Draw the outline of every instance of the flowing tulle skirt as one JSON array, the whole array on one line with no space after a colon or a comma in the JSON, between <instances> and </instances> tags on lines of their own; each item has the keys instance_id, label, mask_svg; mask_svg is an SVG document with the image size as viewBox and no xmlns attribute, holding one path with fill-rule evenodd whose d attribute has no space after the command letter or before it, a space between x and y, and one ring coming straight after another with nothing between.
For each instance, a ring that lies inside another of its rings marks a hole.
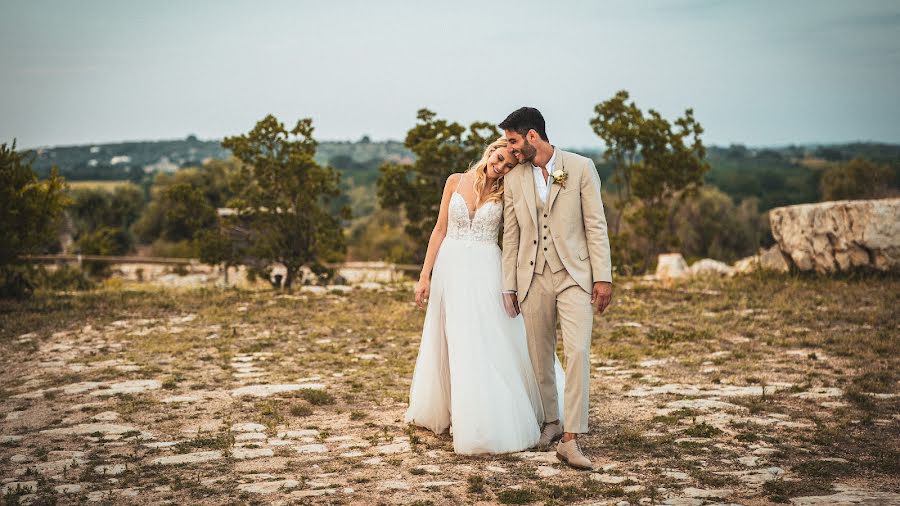
<instances>
[{"instance_id":1,"label":"flowing tulle skirt","mask_svg":"<svg viewBox=\"0 0 900 506\"><path fill-rule=\"evenodd\" d=\"M442 242L432 273L432 282L419 351L410 391L410 402L405 418L407 422L427 428L439 434L452 427L454 450L459 454L500 453L520 451L534 446L539 439L543 413L537 385L528 352L524 322L521 315L510 319L503 308L500 249L495 243L447 238ZM557 362L557 387L562 401L562 371Z\"/></svg>"}]
</instances>

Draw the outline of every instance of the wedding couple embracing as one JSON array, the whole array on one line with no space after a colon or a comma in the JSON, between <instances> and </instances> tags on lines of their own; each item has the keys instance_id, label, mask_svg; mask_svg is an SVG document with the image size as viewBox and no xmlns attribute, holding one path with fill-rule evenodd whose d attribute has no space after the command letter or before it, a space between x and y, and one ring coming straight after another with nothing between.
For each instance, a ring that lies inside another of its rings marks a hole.
<instances>
[{"instance_id":1,"label":"wedding couple embracing","mask_svg":"<svg viewBox=\"0 0 900 506\"><path fill-rule=\"evenodd\" d=\"M590 345L594 310L601 314L611 301L611 269L610 252L599 178L591 159L559 149L549 142L543 117L537 109L523 106L499 124L505 135L488 145L481 159L465 172L453 174L447 180L416 292L416 304L427 306L421 342L410 391L406 421L440 434L450 429L455 452L463 454L515 452L535 448L546 452L556 441L556 457L574 468L593 469L576 437L588 431L590 363ZM560 324L565 363L564 373L556 356L557 320ZM502 252L496 242L503 227Z\"/></svg>"}]
</instances>

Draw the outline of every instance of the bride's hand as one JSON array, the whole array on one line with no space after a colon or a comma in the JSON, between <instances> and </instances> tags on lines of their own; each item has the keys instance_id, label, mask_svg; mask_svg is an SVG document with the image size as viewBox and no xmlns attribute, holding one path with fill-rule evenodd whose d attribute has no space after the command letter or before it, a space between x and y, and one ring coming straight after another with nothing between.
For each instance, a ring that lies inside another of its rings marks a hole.
<instances>
[{"instance_id":1,"label":"bride's hand","mask_svg":"<svg viewBox=\"0 0 900 506\"><path fill-rule=\"evenodd\" d=\"M424 306L427 301L428 296L430 292L430 279L424 277L420 277L416 289L415 294L416 304L420 309L424 309Z\"/></svg>"}]
</instances>

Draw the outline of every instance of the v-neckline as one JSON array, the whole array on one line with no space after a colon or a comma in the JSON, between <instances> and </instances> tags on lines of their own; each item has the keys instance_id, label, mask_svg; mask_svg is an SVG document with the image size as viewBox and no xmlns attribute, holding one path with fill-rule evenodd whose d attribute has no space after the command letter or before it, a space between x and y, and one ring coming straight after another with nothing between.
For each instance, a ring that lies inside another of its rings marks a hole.
<instances>
[{"instance_id":1,"label":"v-neckline","mask_svg":"<svg viewBox=\"0 0 900 506\"><path fill-rule=\"evenodd\" d=\"M458 195L462 200L467 211L468 218L470 223L473 221L479 210L490 202L484 202L481 206L475 207L475 209L469 212L469 208L468 203L463 195L459 191L454 190L454 194Z\"/></svg>"}]
</instances>

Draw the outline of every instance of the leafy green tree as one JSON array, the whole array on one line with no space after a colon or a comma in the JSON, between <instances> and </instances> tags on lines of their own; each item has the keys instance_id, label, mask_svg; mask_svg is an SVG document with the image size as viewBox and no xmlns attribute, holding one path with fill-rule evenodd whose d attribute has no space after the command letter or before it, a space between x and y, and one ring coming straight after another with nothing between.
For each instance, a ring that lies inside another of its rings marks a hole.
<instances>
[{"instance_id":1,"label":"leafy green tree","mask_svg":"<svg viewBox=\"0 0 900 506\"><path fill-rule=\"evenodd\" d=\"M78 239L84 234L88 234L104 227L120 228L127 232L132 224L140 217L145 205L143 193L139 187L130 183L116 187L112 192L102 189L87 189L71 191L72 203L66 211L71 217L75 227L75 235ZM129 238L129 243L134 242Z\"/></svg>"},{"instance_id":2,"label":"leafy green tree","mask_svg":"<svg viewBox=\"0 0 900 506\"><path fill-rule=\"evenodd\" d=\"M821 200L825 201L857 199L873 199L896 195L899 193L894 180L894 171L888 166L884 164L877 164L861 158L856 158L845 164L828 169L822 177L820 185Z\"/></svg>"},{"instance_id":3,"label":"leafy green tree","mask_svg":"<svg viewBox=\"0 0 900 506\"><path fill-rule=\"evenodd\" d=\"M216 210L209 202L199 189L186 183L178 183L168 187L163 191L161 200L164 206L164 223L162 233L163 238L171 241L190 240L194 238L195 234L201 230L209 228L216 224L217 217Z\"/></svg>"},{"instance_id":4,"label":"leafy green tree","mask_svg":"<svg viewBox=\"0 0 900 506\"><path fill-rule=\"evenodd\" d=\"M226 230L221 227L214 227L200 231L195 239L196 243L196 247L200 260L206 264L214 266L219 266L224 274L224 278L226 285L228 282L228 270L229 268L240 264L243 254L240 242L234 240L228 234Z\"/></svg>"},{"instance_id":5,"label":"leafy green tree","mask_svg":"<svg viewBox=\"0 0 900 506\"><path fill-rule=\"evenodd\" d=\"M216 209L223 207L234 194L231 189L231 178L235 177L240 162L234 159L208 161L200 167L190 167L179 170L172 174L158 173L150 192L152 199L132 229L141 243L148 244L152 243L157 244L192 240L199 230L217 226ZM190 205L196 205L197 216L191 217ZM173 205L180 208L173 212ZM173 197L181 202L172 202ZM186 190L192 187L196 192ZM180 189L171 189L176 186Z\"/></svg>"},{"instance_id":6,"label":"leafy green tree","mask_svg":"<svg viewBox=\"0 0 900 506\"><path fill-rule=\"evenodd\" d=\"M411 263L415 260L411 257L417 246L403 230L405 220L402 212L378 209L372 213L356 220L350 228L348 236L348 257L353 260L384 260L397 263Z\"/></svg>"},{"instance_id":7,"label":"leafy green tree","mask_svg":"<svg viewBox=\"0 0 900 506\"><path fill-rule=\"evenodd\" d=\"M33 285L23 273L21 255L38 253L53 241L61 217L68 200L64 192L64 182L55 169L51 170L50 176L43 181L39 180L32 168L33 159L16 152L15 141L10 147L5 143L0 144L0 239L0 296L22 296L30 293Z\"/></svg>"},{"instance_id":8,"label":"leafy green tree","mask_svg":"<svg viewBox=\"0 0 900 506\"><path fill-rule=\"evenodd\" d=\"M317 143L314 139L311 119L300 119L292 130L288 130L271 114L258 122L249 133L224 139L223 146L231 150L236 158L242 162L235 181L235 196L228 205L239 213L235 219L244 224L249 232L247 251L249 255L272 263L279 262L286 267L285 287L289 289L304 265L316 272L326 271L324 262L337 259L345 250L341 219L349 219L349 209L345 207L338 214L329 210L328 205L331 200L340 196L340 174L329 166L322 166L314 159Z\"/></svg>"},{"instance_id":9,"label":"leafy green tree","mask_svg":"<svg viewBox=\"0 0 900 506\"><path fill-rule=\"evenodd\" d=\"M217 217L216 210L209 201L201 189L186 182L177 182L163 187L157 192L147 211L135 225L135 232L143 242L151 242L158 239L170 242L192 241L199 231L213 227L217 225Z\"/></svg>"},{"instance_id":10,"label":"leafy green tree","mask_svg":"<svg viewBox=\"0 0 900 506\"><path fill-rule=\"evenodd\" d=\"M132 248L132 240L130 234L123 228L102 226L90 232L83 233L77 241L77 247L79 252L86 255L119 256L127 253ZM88 273L95 276L104 275L108 272L108 264L86 261L84 265Z\"/></svg>"},{"instance_id":11,"label":"leafy green tree","mask_svg":"<svg viewBox=\"0 0 900 506\"><path fill-rule=\"evenodd\" d=\"M420 261L424 258L428 238L436 222L444 185L450 174L467 170L470 165L478 160L487 144L496 139L501 134L493 124L485 122L473 122L468 129L461 124L437 118L435 113L427 109L420 109L417 114L417 124L407 132L405 144L417 157L411 166L389 161L381 166L381 176L378 182L378 195L381 208L388 210L404 209L408 222L404 229L416 245L413 258Z\"/></svg>"},{"instance_id":12,"label":"leafy green tree","mask_svg":"<svg viewBox=\"0 0 900 506\"><path fill-rule=\"evenodd\" d=\"M626 258L640 258L639 264L631 266L639 271L650 267L657 254L677 243L677 238L668 235L672 200L688 197L703 183L703 174L710 169L705 157L705 148L700 138L704 130L695 119L691 109L687 109L683 117L677 118L671 123L654 110L641 111L633 101L629 102L629 94L624 90L595 107L595 116L589 121L594 131L606 145L605 158L612 163L617 196L615 206L617 211L611 222L611 233L615 236L625 233L624 237L611 237L611 244ZM641 238L640 255L620 250L629 247L630 238L627 234ZM622 230L622 219L628 222L628 232Z\"/></svg>"}]
</instances>

